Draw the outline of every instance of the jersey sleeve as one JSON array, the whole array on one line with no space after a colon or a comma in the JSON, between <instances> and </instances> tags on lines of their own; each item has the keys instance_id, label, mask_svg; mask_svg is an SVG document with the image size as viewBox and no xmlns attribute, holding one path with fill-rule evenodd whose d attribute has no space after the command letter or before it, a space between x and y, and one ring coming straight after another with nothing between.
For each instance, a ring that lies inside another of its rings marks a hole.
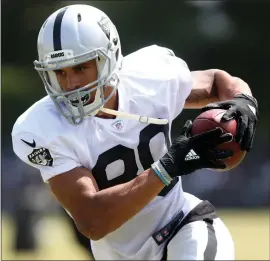
<instances>
[{"instance_id":1,"label":"jersey sleeve","mask_svg":"<svg viewBox=\"0 0 270 261\"><path fill-rule=\"evenodd\" d=\"M59 141L55 141L48 143L43 137L43 139L31 133L17 133L16 135L12 134L12 139L13 149L16 155L23 161L33 167L39 169L44 182L48 182L49 179L55 176L70 170L81 165L76 158L76 154L67 148Z\"/></svg>"},{"instance_id":2,"label":"jersey sleeve","mask_svg":"<svg viewBox=\"0 0 270 261\"><path fill-rule=\"evenodd\" d=\"M185 101L192 89L192 80L191 73L186 62L182 59L176 56L173 51L165 47L153 45L145 47L125 57L124 64L124 69L127 74L140 83L145 86L146 92L147 94L152 93L156 93L153 101L157 106L164 105L169 109L170 115L170 120L175 119L180 114L184 107Z\"/></svg>"},{"instance_id":3,"label":"jersey sleeve","mask_svg":"<svg viewBox=\"0 0 270 261\"><path fill-rule=\"evenodd\" d=\"M192 87L192 80L191 73L186 62L182 59L174 55L173 51L167 49L167 60L169 67L172 72L169 85L170 85L168 89L169 93L169 101L168 101L170 108L172 119L174 119L180 114L184 107L185 101L189 95L191 91Z\"/></svg>"}]
</instances>

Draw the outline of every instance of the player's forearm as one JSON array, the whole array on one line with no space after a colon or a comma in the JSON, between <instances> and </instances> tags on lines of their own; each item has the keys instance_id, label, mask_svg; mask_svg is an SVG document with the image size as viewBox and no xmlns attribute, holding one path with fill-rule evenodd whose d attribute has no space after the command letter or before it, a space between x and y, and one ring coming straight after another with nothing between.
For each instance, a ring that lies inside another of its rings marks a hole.
<instances>
[{"instance_id":1,"label":"player's forearm","mask_svg":"<svg viewBox=\"0 0 270 261\"><path fill-rule=\"evenodd\" d=\"M195 71L191 72L193 83L192 89L190 94L187 98L185 104L185 108L194 109L198 109L210 103L216 102L233 99L236 94L244 93L250 95L251 95L251 91L247 83L242 80L242 79L232 76L228 73L224 71L215 69L200 71Z\"/></svg>"},{"instance_id":2,"label":"player's forearm","mask_svg":"<svg viewBox=\"0 0 270 261\"><path fill-rule=\"evenodd\" d=\"M222 101L226 100L233 99L235 95L243 93L252 96L252 94L249 86L246 82L241 79L237 77L232 76L226 72L221 70L215 70L213 87L211 87L217 89L212 93L216 93L216 97L217 101Z\"/></svg>"},{"instance_id":3,"label":"player's forearm","mask_svg":"<svg viewBox=\"0 0 270 261\"><path fill-rule=\"evenodd\" d=\"M149 203L164 187L164 185L156 175L152 169L148 169L132 180L126 183L102 190L98 192L93 196L92 201L95 205L88 209L92 212L91 216L91 224L89 228L87 236L95 240L99 239L118 228L135 215Z\"/></svg>"}]
</instances>

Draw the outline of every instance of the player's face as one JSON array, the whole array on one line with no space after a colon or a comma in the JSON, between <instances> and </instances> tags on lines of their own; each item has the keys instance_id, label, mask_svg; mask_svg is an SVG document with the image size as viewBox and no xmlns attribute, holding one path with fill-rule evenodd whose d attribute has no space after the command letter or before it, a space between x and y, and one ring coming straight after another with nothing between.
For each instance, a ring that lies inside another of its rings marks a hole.
<instances>
[{"instance_id":1,"label":"player's face","mask_svg":"<svg viewBox=\"0 0 270 261\"><path fill-rule=\"evenodd\" d=\"M58 82L62 90L66 92L74 90L87 85L98 79L97 78L98 74L97 70L96 61L92 60L72 67L69 67L53 71L57 74L56 75L58 80ZM92 88L95 86L91 87Z\"/></svg>"}]
</instances>

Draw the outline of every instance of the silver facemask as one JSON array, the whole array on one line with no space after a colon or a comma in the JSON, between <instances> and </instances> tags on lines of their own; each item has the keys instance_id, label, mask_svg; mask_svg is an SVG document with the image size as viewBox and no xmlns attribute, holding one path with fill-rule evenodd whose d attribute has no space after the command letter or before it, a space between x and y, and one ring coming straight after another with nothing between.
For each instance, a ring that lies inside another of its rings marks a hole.
<instances>
[{"instance_id":1,"label":"silver facemask","mask_svg":"<svg viewBox=\"0 0 270 261\"><path fill-rule=\"evenodd\" d=\"M76 125L82 123L83 119L87 117L96 115L101 110L104 105L114 94L119 84L119 79L116 73L117 68L112 68L111 58L107 54L107 50L103 48L98 48L80 55L74 56L72 50L63 50L49 53L45 56L44 61L34 61L34 65L40 76L44 84L47 93L51 98L60 112L71 124ZM98 76L97 80L79 88L68 92L63 92L59 85L54 71L67 67L74 66L95 59L96 61ZM107 85L112 87L112 92L108 97L104 98L104 89ZM95 97L93 102L89 104L88 103L95 90L96 92ZM95 87L91 89L94 85Z\"/></svg>"}]
</instances>

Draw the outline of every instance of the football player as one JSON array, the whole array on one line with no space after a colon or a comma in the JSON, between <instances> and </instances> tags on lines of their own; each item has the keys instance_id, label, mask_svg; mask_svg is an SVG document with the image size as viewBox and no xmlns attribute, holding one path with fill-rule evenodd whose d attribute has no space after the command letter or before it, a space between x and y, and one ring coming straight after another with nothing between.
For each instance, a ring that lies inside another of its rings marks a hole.
<instances>
[{"instance_id":1,"label":"football player","mask_svg":"<svg viewBox=\"0 0 270 261\"><path fill-rule=\"evenodd\" d=\"M218 145L232 140L232 134L223 134L220 128L195 136L190 135L192 123L189 119L177 137L171 144L170 134L172 122L185 108L201 108L205 110L220 108L227 110L223 117L224 122L234 118L239 122L236 139L241 145L242 150L249 151L252 146L257 120L258 105L256 100L252 95L248 84L224 71L215 69L211 70L191 72L185 61L178 57L169 49L155 45L146 47L123 57L121 51L120 40L115 26L106 14L99 9L86 5L71 5L60 9L51 14L41 27L38 37L38 59L33 63L43 82L48 95L37 102L19 117L14 126L12 133L14 151L23 161L40 170L42 178L49 186L56 198L70 215L81 233L90 239L94 257L98 260L195 260L234 259L234 245L229 231L215 212L213 205L183 191L180 177L203 168L221 169L226 167L222 160L232 156L232 152L228 150L220 151L215 149ZM191 150L194 157L190 158L186 156Z\"/></svg>"}]
</instances>

